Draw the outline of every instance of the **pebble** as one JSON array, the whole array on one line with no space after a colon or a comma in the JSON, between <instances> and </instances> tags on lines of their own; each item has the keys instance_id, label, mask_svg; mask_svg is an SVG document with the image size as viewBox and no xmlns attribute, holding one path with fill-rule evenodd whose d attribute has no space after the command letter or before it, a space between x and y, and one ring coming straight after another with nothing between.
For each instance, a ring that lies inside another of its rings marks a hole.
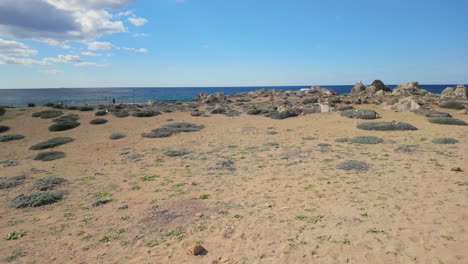
<instances>
[{"instance_id":1,"label":"pebble","mask_svg":"<svg viewBox=\"0 0 468 264\"><path fill-rule=\"evenodd\" d=\"M204 253L205 251L206 253L206 250L203 246L199 245L195 245L197 246L192 246L188 248L190 254L196 256L197 256Z\"/></svg>"}]
</instances>

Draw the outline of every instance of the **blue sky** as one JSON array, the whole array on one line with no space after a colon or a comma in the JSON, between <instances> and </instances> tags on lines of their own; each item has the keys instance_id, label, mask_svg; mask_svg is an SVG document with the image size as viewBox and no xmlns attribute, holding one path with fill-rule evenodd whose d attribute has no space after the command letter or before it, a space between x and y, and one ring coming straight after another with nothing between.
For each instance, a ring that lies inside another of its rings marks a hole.
<instances>
[{"instance_id":1,"label":"blue sky","mask_svg":"<svg viewBox=\"0 0 468 264\"><path fill-rule=\"evenodd\" d=\"M361 81L367 83L379 78L390 85L415 80L425 84L450 83L468 83L468 1L448 0L444 1L356 0L326 1L297 0L81 0L1 0L0 8L0 88L109 87L210 86L314 85L351 84Z\"/></svg>"}]
</instances>

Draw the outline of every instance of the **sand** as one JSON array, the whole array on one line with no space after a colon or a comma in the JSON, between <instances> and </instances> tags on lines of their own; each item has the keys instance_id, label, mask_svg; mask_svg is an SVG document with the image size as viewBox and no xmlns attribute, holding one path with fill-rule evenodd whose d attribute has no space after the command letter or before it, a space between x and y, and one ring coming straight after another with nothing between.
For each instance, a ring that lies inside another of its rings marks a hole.
<instances>
[{"instance_id":1,"label":"sand","mask_svg":"<svg viewBox=\"0 0 468 264\"><path fill-rule=\"evenodd\" d=\"M192 117L189 112L175 112L147 118L103 116L110 122L98 126L90 125L89 121L96 118L93 112L64 111L79 114L81 126L68 131L50 132L46 129L53 121L30 117L33 113L47 108L9 109L0 124L10 126L12 130L2 134L23 134L25 139L0 143L0 161L18 161L18 166L1 167L0 177L27 176L24 185L0 191L0 233L2 237L13 231L27 232L22 238L0 241L0 255L4 261L9 255L17 263L446 263L468 263L468 226L467 195L468 127L431 124L423 117L412 113L383 110L383 106L368 105L355 107L376 110L382 117L379 121L399 120L417 126L418 131L364 131L356 128L357 124L365 121L341 117L337 112L307 115L281 120L243 114L238 117L215 115L208 117ZM64 177L68 181L55 188L64 192L64 199L57 203L36 208L18 209L9 208L8 203L18 195L31 192L34 181L50 175ZM166 119L191 122L206 127L199 132L175 134L167 138L142 138L140 134L169 123ZM31 151L28 147L54 137L71 137L76 141L51 149L66 152L65 158L47 162L33 160L39 151ZM368 135L385 139L383 144L367 145L334 142L338 138ZM335 165L346 160L360 160L372 165L364 172L337 170ZM460 143L452 145L439 145L431 143L432 138L453 137ZM415 144L416 152L406 153L395 152L397 146ZM167 150L187 150L189 154L170 158L162 153ZM201 244L207 251L196 257L188 251ZM467 121L468 117L456 111L444 109L455 117ZM110 140L109 136L117 131L128 136L118 140ZM99 199L112 201L100 206L91 206ZM319 143L328 143L330 147L319 147ZM451 171L455 167L461 167L462 172Z\"/></svg>"}]
</instances>

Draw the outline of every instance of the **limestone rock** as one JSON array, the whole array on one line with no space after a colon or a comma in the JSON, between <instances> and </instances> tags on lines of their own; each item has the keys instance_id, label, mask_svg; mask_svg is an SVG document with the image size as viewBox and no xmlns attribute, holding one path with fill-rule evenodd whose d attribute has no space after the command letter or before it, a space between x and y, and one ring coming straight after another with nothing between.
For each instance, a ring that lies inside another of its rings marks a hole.
<instances>
[{"instance_id":1,"label":"limestone rock","mask_svg":"<svg viewBox=\"0 0 468 264\"><path fill-rule=\"evenodd\" d=\"M362 92L366 90L366 86L361 82L358 83L357 82L351 90L350 94L353 95L358 95Z\"/></svg>"},{"instance_id":2,"label":"limestone rock","mask_svg":"<svg viewBox=\"0 0 468 264\"><path fill-rule=\"evenodd\" d=\"M227 99L224 93L222 92L218 93L213 93L215 94L208 95L205 93L199 93L195 99L193 100L197 102L209 104L214 103L224 103L228 100Z\"/></svg>"},{"instance_id":3,"label":"limestone rock","mask_svg":"<svg viewBox=\"0 0 468 264\"><path fill-rule=\"evenodd\" d=\"M393 95L400 96L405 96L418 95L423 96L428 93L427 92L427 91L423 89L419 86L418 82L409 82L407 83L401 84L396 87L392 92Z\"/></svg>"},{"instance_id":4,"label":"limestone rock","mask_svg":"<svg viewBox=\"0 0 468 264\"><path fill-rule=\"evenodd\" d=\"M460 99L463 100L468 100L468 89L463 85L458 85L454 87L448 87L443 90L440 95L441 99L450 98Z\"/></svg>"},{"instance_id":5,"label":"limestone rock","mask_svg":"<svg viewBox=\"0 0 468 264\"><path fill-rule=\"evenodd\" d=\"M388 107L387 109L390 108L391 110L404 111L413 111L418 110L422 107L415 101L414 101L413 97L409 96L411 97L406 97L401 99L396 103Z\"/></svg>"}]
</instances>

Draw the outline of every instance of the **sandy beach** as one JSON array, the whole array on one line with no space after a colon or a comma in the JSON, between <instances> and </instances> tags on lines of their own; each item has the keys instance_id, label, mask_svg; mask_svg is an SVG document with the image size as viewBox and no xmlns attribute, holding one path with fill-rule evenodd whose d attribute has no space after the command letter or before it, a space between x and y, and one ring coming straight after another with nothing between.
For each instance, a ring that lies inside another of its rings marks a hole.
<instances>
[{"instance_id":1,"label":"sandy beach","mask_svg":"<svg viewBox=\"0 0 468 264\"><path fill-rule=\"evenodd\" d=\"M52 123L51 119L33 118L32 113L51 108L44 107L8 109L0 124L12 128L6 134L22 134L24 139L0 143L1 180L25 174L22 185L0 190L0 233L2 237L14 231L21 235L16 239L4 240L0 243L1 259L25 263L446 263L466 263L468 259L467 212L468 126L454 126L429 123L426 117L407 111L384 110L384 105L353 105L357 109L363 108L377 111L380 117L377 121L402 121L418 127L413 131L364 131L355 126L368 121L340 116L338 111L303 115L282 120L246 114L230 117L223 115L191 116L189 111L176 111L146 118L105 116L107 124L91 125L96 111L63 110L64 114L78 114L81 126L67 131L51 132L47 129ZM49 175L67 180L50 188L62 192L64 198L53 204L29 208L10 208L9 203L19 195L34 192L34 182ZM143 138L141 134L173 122L188 122L205 127L198 132L183 132L162 138ZM72 137L74 141L54 148L40 151L28 150L31 146L55 137ZM335 140L358 136L374 136L384 140L381 144L359 144ZM348 160L362 161L370 166L364 171L338 169L336 165ZM38 152L57 150L66 153L65 158L49 161L34 160ZM441 137L458 139L458 144L433 144L432 139ZM432 107L468 122L468 117L459 111ZM414 145L412 152L395 151L401 145ZM118 132L125 134L123 139L110 140L109 135ZM183 150L180 156L167 156L167 150ZM191 252L200 244L205 250L198 255Z\"/></svg>"}]
</instances>

